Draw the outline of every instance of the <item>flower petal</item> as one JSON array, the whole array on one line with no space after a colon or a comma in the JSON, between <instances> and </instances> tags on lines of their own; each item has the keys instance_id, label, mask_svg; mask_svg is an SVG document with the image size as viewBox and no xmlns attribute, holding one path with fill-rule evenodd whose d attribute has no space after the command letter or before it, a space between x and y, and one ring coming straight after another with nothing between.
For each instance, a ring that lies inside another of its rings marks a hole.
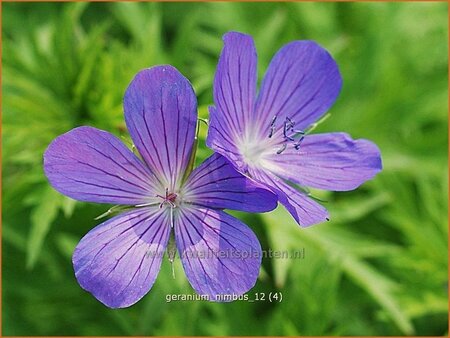
<instances>
[{"instance_id":1,"label":"flower petal","mask_svg":"<svg viewBox=\"0 0 450 338\"><path fill-rule=\"evenodd\" d=\"M191 284L197 293L208 296L210 301L232 301L231 295L239 296L245 293L255 285L259 272L262 256L260 244L254 233L245 224L231 216L219 210L199 208L182 208L175 221L175 238L184 269Z\"/></svg>"},{"instance_id":2,"label":"flower petal","mask_svg":"<svg viewBox=\"0 0 450 338\"><path fill-rule=\"evenodd\" d=\"M215 153L194 170L186 183L184 197L189 202L211 208L222 208L252 212L264 212L272 210L277 207L277 197L273 193L237 172L229 161L224 157Z\"/></svg>"},{"instance_id":3,"label":"flower petal","mask_svg":"<svg viewBox=\"0 0 450 338\"><path fill-rule=\"evenodd\" d=\"M328 52L316 43L312 41L294 41L281 48L273 58L262 82L260 92L256 104L256 114L260 122L261 134L268 135L271 121L276 115L278 123L282 123L288 117L295 122L295 129L305 129L327 111L337 98L341 88L342 80L336 63Z\"/></svg>"},{"instance_id":4,"label":"flower petal","mask_svg":"<svg viewBox=\"0 0 450 338\"><path fill-rule=\"evenodd\" d=\"M197 101L192 87L188 80L172 66L165 65L143 70L137 74L128 87L124 99L125 120L131 136L138 150L147 164L158 176L165 187L174 190L181 181L182 175L188 164L194 140L197 115Z\"/></svg>"},{"instance_id":5,"label":"flower petal","mask_svg":"<svg viewBox=\"0 0 450 338\"><path fill-rule=\"evenodd\" d=\"M156 188L155 178L146 166L115 136L107 132L91 127L78 127L58 137L49 145L44 155L44 171L52 186L61 193L77 200L90 202L120 204L134 204L145 203L149 196L153 196Z\"/></svg>"},{"instance_id":6,"label":"flower petal","mask_svg":"<svg viewBox=\"0 0 450 338\"><path fill-rule=\"evenodd\" d=\"M150 290L160 269L163 255L168 242L170 230L170 224L166 213L157 208L152 209L141 208L115 217L96 227L84 236L76 248L73 257L73 261L76 277L80 285L108 307L115 308L127 307L137 302Z\"/></svg>"},{"instance_id":7,"label":"flower petal","mask_svg":"<svg viewBox=\"0 0 450 338\"><path fill-rule=\"evenodd\" d=\"M327 210L321 205L310 198L305 194L295 189L281 180L281 179L270 173L260 170L252 170L250 173L253 178L269 187L274 192L278 195L279 202L282 203L291 214L300 226L305 227L326 221L329 216Z\"/></svg>"},{"instance_id":8,"label":"flower petal","mask_svg":"<svg viewBox=\"0 0 450 338\"><path fill-rule=\"evenodd\" d=\"M257 58L256 51L252 37L241 33L233 32L229 32L223 36L224 43L224 47L221 53L218 64L214 80L214 101L221 118L215 126L222 125L226 130L234 135L240 134L244 129L247 124L252 122L254 115L254 102L256 94L256 85L257 75L256 70Z\"/></svg>"},{"instance_id":9,"label":"flower petal","mask_svg":"<svg viewBox=\"0 0 450 338\"><path fill-rule=\"evenodd\" d=\"M366 181L372 178L380 171L382 167L379 148L373 143L365 139L353 140L347 133L331 133L327 134L318 134L306 136L297 151L294 147L289 147L281 154L274 154L266 160L263 166L279 176L304 186L337 191L353 190Z\"/></svg>"},{"instance_id":10,"label":"flower petal","mask_svg":"<svg viewBox=\"0 0 450 338\"><path fill-rule=\"evenodd\" d=\"M236 167L240 168L246 165L245 163L239 149L237 147L236 138L231 136L230 132L223 122L221 116L224 116L224 114L218 112L215 107L209 107L209 124L207 137L206 141L206 145L213 150L226 156Z\"/></svg>"}]
</instances>

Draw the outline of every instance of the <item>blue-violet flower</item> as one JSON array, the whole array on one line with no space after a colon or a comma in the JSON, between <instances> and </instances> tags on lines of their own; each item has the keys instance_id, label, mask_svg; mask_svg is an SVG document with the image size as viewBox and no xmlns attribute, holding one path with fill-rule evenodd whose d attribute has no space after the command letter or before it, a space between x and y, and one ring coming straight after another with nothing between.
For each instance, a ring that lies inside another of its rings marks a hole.
<instances>
[{"instance_id":1,"label":"blue-violet flower","mask_svg":"<svg viewBox=\"0 0 450 338\"><path fill-rule=\"evenodd\" d=\"M330 133L310 135L311 127L332 105L340 92L342 81L337 65L329 53L313 41L294 41L281 48L273 58L264 77L257 97L256 94L257 72L257 56L252 36L230 31L224 37L224 47L220 56L214 80L214 106L210 107L210 124L206 145L228 158L238 171L258 182L277 194L279 200L302 227L328 220L328 211L308 195L307 187L337 191L345 191L354 189L377 174L382 168L379 148L373 143L365 139L354 140L346 133ZM297 189L294 185L299 185L302 189Z\"/></svg>"},{"instance_id":2,"label":"blue-violet flower","mask_svg":"<svg viewBox=\"0 0 450 338\"><path fill-rule=\"evenodd\" d=\"M130 151L119 139L108 132L85 126L74 129L56 138L49 146L44 155L44 168L51 185L62 194L81 201L127 205L131 206L128 210L97 226L81 239L74 252L73 263L76 277L80 285L107 306L114 308L130 306L143 297L154 283L172 233L187 276L193 288L200 294L208 296L210 300L231 300L217 295L241 295L255 285L261 262L261 247L254 233L240 221L220 210L225 208L253 212L261 212L275 209L277 202L276 196L238 173L225 157L216 153L191 172L197 119L197 104L192 85L172 66L157 66L138 73L129 85L124 98L125 122L142 160Z\"/></svg>"}]
</instances>

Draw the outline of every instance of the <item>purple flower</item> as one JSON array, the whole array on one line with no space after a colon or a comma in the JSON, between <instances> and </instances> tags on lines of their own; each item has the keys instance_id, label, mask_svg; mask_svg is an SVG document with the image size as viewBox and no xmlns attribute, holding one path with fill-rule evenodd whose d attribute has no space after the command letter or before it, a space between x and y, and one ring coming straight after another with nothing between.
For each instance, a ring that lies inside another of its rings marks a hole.
<instances>
[{"instance_id":1,"label":"purple flower","mask_svg":"<svg viewBox=\"0 0 450 338\"><path fill-rule=\"evenodd\" d=\"M130 306L144 296L154 283L172 232L187 276L193 288L200 294L209 296L210 300L216 300L216 295L243 294L255 285L261 261L261 247L254 233L240 221L222 211L223 208L255 212L269 211L276 207L276 196L238 173L227 159L218 154L214 154L190 173L197 119L197 106L195 94L188 80L171 66L159 66L139 72L129 86L124 97L125 118L128 129L142 160L133 154L118 138L107 132L90 127L78 127L55 139L49 146L44 155L45 172L52 186L63 194L81 201L129 205L129 210L99 225L84 236L76 248L73 257L75 274L79 284L107 306L114 308Z\"/></svg>"},{"instance_id":2,"label":"purple flower","mask_svg":"<svg viewBox=\"0 0 450 338\"><path fill-rule=\"evenodd\" d=\"M346 133L335 133L308 135L312 124L320 118L335 101L341 89L342 81L337 65L328 52L312 41L294 41L281 48L273 58L262 82L258 96L256 96L257 68L257 56L252 36L231 32L224 35L224 46L219 61L214 81L214 106L210 108L210 124L207 141L209 147L228 158L240 172L271 189L300 225L307 226L329 219L325 208L309 197L307 193L297 190L293 185L338 191L353 190L380 171L382 166L379 149L371 142L363 139L354 140Z\"/></svg>"}]
</instances>

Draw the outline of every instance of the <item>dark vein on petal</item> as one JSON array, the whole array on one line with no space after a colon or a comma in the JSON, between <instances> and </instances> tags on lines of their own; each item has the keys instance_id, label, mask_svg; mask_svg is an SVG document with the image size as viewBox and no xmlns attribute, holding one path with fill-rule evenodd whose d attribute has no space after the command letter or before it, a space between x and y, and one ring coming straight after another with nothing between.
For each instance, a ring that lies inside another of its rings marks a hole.
<instances>
[{"instance_id":1,"label":"dark vein on petal","mask_svg":"<svg viewBox=\"0 0 450 338\"><path fill-rule=\"evenodd\" d=\"M113 238L112 239L108 239L108 242L102 244L103 247L98 251L90 261L89 268L91 267L94 262L104 249L116 240L125 233L134 227L139 222L133 222L129 227L121 232ZM106 232L110 231L129 221L136 220L134 219L139 218L142 216L140 213L131 218L126 218L122 221L119 223L115 224L110 228L109 228L102 232L95 235L91 240L98 237L102 235ZM82 256L88 256L92 253L97 250L97 247L93 247L95 248ZM83 270L85 269L84 267Z\"/></svg>"},{"instance_id":2,"label":"dark vein on petal","mask_svg":"<svg viewBox=\"0 0 450 338\"><path fill-rule=\"evenodd\" d=\"M244 244L247 245L252 246L251 243L245 242L240 237L236 237L234 234L227 232L223 231L223 229L220 230L220 232L205 222L197 215L193 212L192 214L201 222L211 229L213 231L221 238L225 240L230 246L237 250L237 247L232 244L232 243L228 241L228 239L222 236L221 237L221 233L225 234L228 236L240 241ZM230 225L228 223L220 219L218 219L214 217L213 218L211 214L206 215L228 225ZM244 233L241 230L240 233Z\"/></svg>"},{"instance_id":3,"label":"dark vein on petal","mask_svg":"<svg viewBox=\"0 0 450 338\"><path fill-rule=\"evenodd\" d=\"M220 222L222 222L226 224L237 231L244 234L246 238L247 237L251 242L251 238L245 233L240 230L240 229L236 227L232 224L226 221L221 219L214 216L214 214L208 214L208 216Z\"/></svg>"},{"instance_id":4,"label":"dark vein on petal","mask_svg":"<svg viewBox=\"0 0 450 338\"><path fill-rule=\"evenodd\" d=\"M69 181L73 181L78 183L105 189L110 190L131 194L131 196L115 196L118 197L130 197L134 198L146 196L143 194L139 194L139 193L135 191L131 191L120 188L104 186L99 184L84 181L69 177L61 173L60 174L61 176L65 178ZM101 196L105 196L107 195L85 192L81 192L75 191L71 189L66 188L67 190L75 193L79 193L84 194L84 193L96 195Z\"/></svg>"},{"instance_id":5,"label":"dark vein on petal","mask_svg":"<svg viewBox=\"0 0 450 338\"><path fill-rule=\"evenodd\" d=\"M265 94L263 98L264 99L258 107L259 108L263 110L262 114L266 115L270 114L270 111L263 108L267 105L267 101L271 95L272 91L272 86L273 86L275 82L275 78L277 74L278 66L275 68L273 72L272 71L272 66L271 68L269 64L269 69L270 73L268 72L265 76L264 78L271 76L270 78L269 87L267 91L262 91L264 90L266 86L264 86L261 89L259 95ZM271 63L275 62L275 60L274 59ZM265 85L265 83L263 80L264 84Z\"/></svg>"},{"instance_id":6,"label":"dark vein on petal","mask_svg":"<svg viewBox=\"0 0 450 338\"><path fill-rule=\"evenodd\" d=\"M176 98L177 118L176 134L175 149L175 174L173 180L173 184L175 184L176 177L180 174L181 169L181 165L179 161L183 161L183 157L179 160L178 155L179 157L178 151L179 153L179 127L180 129L179 122L180 118L179 101L179 97L177 94Z\"/></svg>"},{"instance_id":7,"label":"dark vein on petal","mask_svg":"<svg viewBox=\"0 0 450 338\"><path fill-rule=\"evenodd\" d=\"M136 276L141 270L142 265L144 261L147 256L147 252L145 252L141 260L138 268L133 275L130 281L129 282L118 295L121 295L130 285L133 281ZM156 234L154 234L153 239L156 238L161 232L161 234L156 242L150 242L151 244L147 247L150 248L152 244L160 243L161 240L164 234L163 228L165 227L160 225L158 230ZM150 272L154 262L155 262L155 257L153 257L152 261L149 268L149 271L144 281L146 281ZM143 242L147 243L147 240ZM142 238L143 236L139 237Z\"/></svg>"},{"instance_id":8,"label":"dark vein on petal","mask_svg":"<svg viewBox=\"0 0 450 338\"><path fill-rule=\"evenodd\" d=\"M156 147L150 132L149 130L148 123L147 123L145 111L143 109L142 113L142 117L143 115L144 122L147 132L147 134L153 147L155 152L157 156L158 161L160 166L159 170L161 174L165 177L164 167L162 163L162 161L159 154L158 148ZM147 150L147 153L149 156L148 152Z\"/></svg>"},{"instance_id":9,"label":"dark vein on petal","mask_svg":"<svg viewBox=\"0 0 450 338\"><path fill-rule=\"evenodd\" d=\"M327 78L328 77L324 76L321 82L318 86L317 89L309 100L292 115L295 116L301 112L304 108L315 100L317 95L322 88L323 84L326 82ZM320 104L319 107L315 110L306 116L302 118L302 121L306 121L308 119L320 109Z\"/></svg>"},{"instance_id":10,"label":"dark vein on petal","mask_svg":"<svg viewBox=\"0 0 450 338\"><path fill-rule=\"evenodd\" d=\"M186 146L188 143L188 138L187 140L189 133L192 119L192 115L190 112L189 116L189 120L188 120L186 129L185 136L183 144L183 149L181 158L180 163L180 170L185 170L186 168ZM189 158L191 154L194 141L193 139L191 143L190 141L190 148L189 146L190 151L188 155ZM179 109L178 106L178 97L177 100L177 109ZM195 113L195 116L197 116L197 113Z\"/></svg>"},{"instance_id":11,"label":"dark vein on petal","mask_svg":"<svg viewBox=\"0 0 450 338\"><path fill-rule=\"evenodd\" d=\"M228 165L228 163L223 163L225 164L221 164L221 165L210 170L205 173L204 173L200 176L195 178L197 182L198 181L200 180L204 177L208 175L213 172L217 171L224 167Z\"/></svg>"},{"instance_id":12,"label":"dark vein on petal","mask_svg":"<svg viewBox=\"0 0 450 338\"><path fill-rule=\"evenodd\" d=\"M245 126L244 115L245 115L243 101L243 94L241 82L241 60L239 56L238 63L238 80L239 94L241 113L241 126L243 127Z\"/></svg>"},{"instance_id":13,"label":"dark vein on petal","mask_svg":"<svg viewBox=\"0 0 450 338\"><path fill-rule=\"evenodd\" d=\"M219 179L213 181L209 181L200 185L195 185L195 183L194 181L191 185L193 186L189 189L189 192L192 192L197 190L208 185L215 184L222 181L236 179L246 179L242 176L231 176L227 177L223 177Z\"/></svg>"},{"instance_id":14,"label":"dark vein on petal","mask_svg":"<svg viewBox=\"0 0 450 338\"><path fill-rule=\"evenodd\" d=\"M234 148L236 148L236 144L235 144L230 141L228 137L224 137L226 136L216 127L212 125L210 125L210 128L214 129L219 133L223 140L227 142L229 144Z\"/></svg>"},{"instance_id":15,"label":"dark vein on petal","mask_svg":"<svg viewBox=\"0 0 450 338\"><path fill-rule=\"evenodd\" d=\"M233 87L230 75L230 69L231 70L229 62L229 59L227 59L227 68L229 71L225 73L228 80L228 83L230 87L231 97L235 117L238 124L239 126L239 117L236 104L235 102L234 95ZM238 128L234 131L238 131L241 129L239 128Z\"/></svg>"},{"instance_id":16,"label":"dark vein on petal","mask_svg":"<svg viewBox=\"0 0 450 338\"><path fill-rule=\"evenodd\" d=\"M211 252L217 254L209 245L207 241L202 237L199 231L195 226L190 220L188 217L187 220L192 226L197 233L199 237L203 239L203 243L206 245ZM223 263L223 262L220 257L218 257L215 255L214 255L221 265L227 269L230 273L234 275L235 273L229 269L227 265ZM201 223L205 224L205 222L201 221ZM223 237L219 236L219 241L221 237L222 238ZM194 214L195 216L195 213L191 213ZM200 259L199 261L201 261Z\"/></svg>"},{"instance_id":17,"label":"dark vein on petal","mask_svg":"<svg viewBox=\"0 0 450 338\"><path fill-rule=\"evenodd\" d=\"M184 227L180 227L180 231L183 232L182 230L185 230L186 234L189 238L189 242L191 245L189 246L195 246L195 245L189 233L186 228L186 226L182 226ZM211 276L207 273L201 259L197 259L197 260L201 267L205 275L206 276L211 280L212 280ZM189 258L186 258L188 261L192 271L193 271L195 275L198 275L194 272L197 270L193 268L190 262ZM183 241L184 243L186 242L184 237L182 234ZM186 217L182 217L185 219L183 220L190 220ZM202 236L199 237L205 242L204 241ZM186 249L188 248L185 248L184 252L186 252ZM198 278L201 276L197 276ZM184 212L183 215L185 215Z\"/></svg>"},{"instance_id":18,"label":"dark vein on petal","mask_svg":"<svg viewBox=\"0 0 450 338\"><path fill-rule=\"evenodd\" d=\"M165 120L163 110L163 91L161 87L160 99L161 97L160 104L160 111L163 127L164 142L166 153L167 162L169 171L169 178L170 176L169 184L172 185L174 181L173 179L173 175L169 153L168 144L167 133L165 124Z\"/></svg>"},{"instance_id":19,"label":"dark vein on petal","mask_svg":"<svg viewBox=\"0 0 450 338\"><path fill-rule=\"evenodd\" d=\"M127 159L124 153L117 148L116 149L115 145L108 140L108 141L114 149L115 149L121 154L123 158L133 165L133 167L141 173L144 177L153 178L153 177L157 179L159 183L159 179L148 167L144 167L144 165L130 150L130 154L133 156L133 160L139 165L135 165ZM144 181L141 177L141 180L146 183L148 182ZM135 175L133 176L140 178L139 176ZM150 182L153 184L156 182ZM154 184L152 187L155 188Z\"/></svg>"},{"instance_id":20,"label":"dark vein on petal","mask_svg":"<svg viewBox=\"0 0 450 338\"><path fill-rule=\"evenodd\" d=\"M223 75L221 70L221 79L220 84L218 89L221 94L222 98L222 101L225 106L227 113L222 115L230 128L235 130L233 131L237 131L238 129L234 122L235 122L232 117L231 115L231 111L228 106L228 105L223 89L224 84L222 80ZM226 60L221 58L222 68L225 66L229 67L228 66L228 62L226 62ZM225 75L225 77L229 70L228 68L227 68L226 67ZM222 64L226 63L225 64L225 65Z\"/></svg>"},{"instance_id":21,"label":"dark vein on petal","mask_svg":"<svg viewBox=\"0 0 450 338\"><path fill-rule=\"evenodd\" d=\"M136 126L136 121L135 123L134 119L130 118L130 120L133 124L134 125L134 129L139 138L141 145L145 151L147 155L147 159L146 157L145 161L150 161L150 163L146 163L151 166L155 169L158 169L157 166L149 152L146 146L145 147L146 142L143 142L143 139ZM164 185L159 176L155 173L153 173L155 177L159 182L162 186ZM148 127L147 130L148 132Z\"/></svg>"},{"instance_id":22,"label":"dark vein on petal","mask_svg":"<svg viewBox=\"0 0 450 338\"><path fill-rule=\"evenodd\" d=\"M270 106L270 108L266 109L267 113L272 112L273 107L274 104L279 92L285 81L285 79L290 69L292 68L293 64L289 64L286 68L286 69L281 79L278 83L278 87L277 89L272 96L272 100ZM278 112L274 114L272 113L272 115L278 115L276 114L281 112L280 111L276 111ZM292 93L291 92L289 96L291 96Z\"/></svg>"},{"instance_id":23,"label":"dark vein on petal","mask_svg":"<svg viewBox=\"0 0 450 338\"><path fill-rule=\"evenodd\" d=\"M125 171L138 179L143 183L146 185L142 186L139 185L135 184L134 184L130 181L126 182L132 184L141 188L145 190L148 190L148 188L152 188L148 185L149 181L144 180L140 177L123 166L121 164L111 157L104 154L95 148L90 145L87 146L105 158L109 159ZM127 159L125 158L129 164L130 164L135 168L137 167ZM98 169L102 171L100 168Z\"/></svg>"},{"instance_id":24,"label":"dark vein on petal","mask_svg":"<svg viewBox=\"0 0 450 338\"><path fill-rule=\"evenodd\" d=\"M216 147L226 152L231 153L238 156L239 157L241 157L241 154L236 152L234 152L230 150L220 146L216 144L214 144L214 147Z\"/></svg>"},{"instance_id":25,"label":"dark vein on petal","mask_svg":"<svg viewBox=\"0 0 450 338\"><path fill-rule=\"evenodd\" d=\"M117 259L113 267L104 278L106 279L116 268L119 263L139 241L148 231L155 222L160 218L162 214L161 214L157 216L153 221L146 229L142 234L136 236L138 236L138 237L134 243L130 245L128 249ZM142 221L145 222L145 220Z\"/></svg>"}]
</instances>

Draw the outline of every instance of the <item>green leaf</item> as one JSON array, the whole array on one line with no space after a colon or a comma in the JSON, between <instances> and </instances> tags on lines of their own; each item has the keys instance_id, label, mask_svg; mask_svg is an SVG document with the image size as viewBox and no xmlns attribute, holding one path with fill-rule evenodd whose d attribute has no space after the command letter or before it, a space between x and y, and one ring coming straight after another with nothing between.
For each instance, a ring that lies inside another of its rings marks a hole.
<instances>
[{"instance_id":1,"label":"green leaf","mask_svg":"<svg viewBox=\"0 0 450 338\"><path fill-rule=\"evenodd\" d=\"M76 206L77 202L77 201L68 197L63 197L61 205L62 210L66 218L70 218L73 214L73 212Z\"/></svg>"},{"instance_id":2,"label":"green leaf","mask_svg":"<svg viewBox=\"0 0 450 338\"><path fill-rule=\"evenodd\" d=\"M40 200L38 203L33 209L31 213L31 227L28 238L27 245L27 259L26 264L29 269L33 268L41 252L43 243L50 229L52 223L56 217L61 203L61 195L49 186L45 186L40 192L39 190Z\"/></svg>"},{"instance_id":3,"label":"green leaf","mask_svg":"<svg viewBox=\"0 0 450 338\"><path fill-rule=\"evenodd\" d=\"M70 259L72 256L75 248L80 239L75 236L67 233L59 233L56 237L56 242L57 246L61 252L65 257Z\"/></svg>"},{"instance_id":4,"label":"green leaf","mask_svg":"<svg viewBox=\"0 0 450 338\"><path fill-rule=\"evenodd\" d=\"M412 334L414 330L410 320L396 300L397 284L359 257L356 252L352 252L349 248L347 244L341 244L328 238L326 227L321 226L317 226L307 229L300 229L287 212L287 211L279 207L274 211L267 213L262 216L266 223L269 234L269 238L275 250L299 249L300 246L311 245L323 254L323 259L333 262L337 260L341 266L344 273L357 285L370 295L389 315L399 328L405 334ZM274 266L275 278L277 285L282 285L286 282L286 277L295 260L286 260L278 259L273 262Z\"/></svg>"}]
</instances>

